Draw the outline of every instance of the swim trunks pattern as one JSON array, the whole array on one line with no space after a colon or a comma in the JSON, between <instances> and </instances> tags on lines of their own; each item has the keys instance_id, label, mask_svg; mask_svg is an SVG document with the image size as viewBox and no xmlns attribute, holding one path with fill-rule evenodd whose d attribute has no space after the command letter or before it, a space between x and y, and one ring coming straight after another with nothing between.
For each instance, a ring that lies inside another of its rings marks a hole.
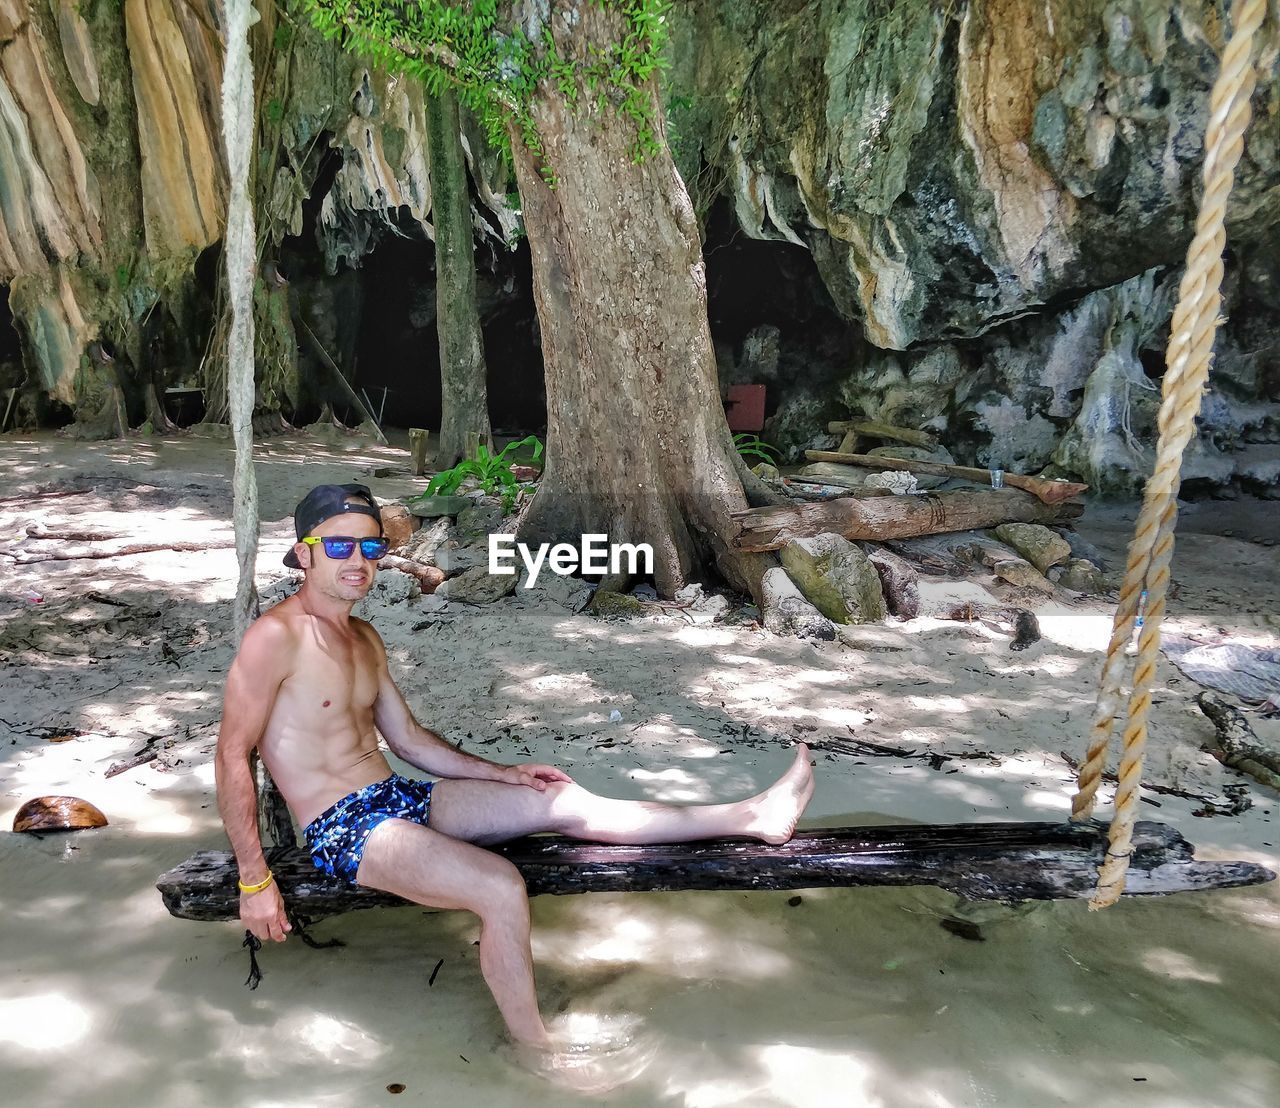
<instances>
[{"instance_id":1,"label":"swim trunks pattern","mask_svg":"<svg viewBox=\"0 0 1280 1108\"><path fill-rule=\"evenodd\" d=\"M354 885L367 838L374 828L387 819L404 819L427 826L433 782L411 779L394 773L390 778L369 785L343 798L323 812L304 828L304 835L313 863L326 874L338 877Z\"/></svg>"}]
</instances>

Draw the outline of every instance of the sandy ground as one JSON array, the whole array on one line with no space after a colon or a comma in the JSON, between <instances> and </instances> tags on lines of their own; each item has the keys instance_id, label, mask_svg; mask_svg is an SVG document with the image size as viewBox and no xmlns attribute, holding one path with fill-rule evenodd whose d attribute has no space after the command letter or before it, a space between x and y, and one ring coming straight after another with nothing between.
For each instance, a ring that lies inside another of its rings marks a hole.
<instances>
[{"instance_id":1,"label":"sandy ground","mask_svg":"<svg viewBox=\"0 0 1280 1108\"><path fill-rule=\"evenodd\" d=\"M235 555L225 548L0 568L0 1075L6 1103L37 1105L366 1105L398 1094L408 1103L559 1105L579 1099L523 1071L503 1048L500 1022L479 976L470 916L407 909L364 912L316 925L317 938L341 937L344 949L310 950L295 940L263 952L264 983L250 992L239 927L172 920L152 886L155 876L199 848L225 844L214 804L211 760L229 647ZM1275 1106L1280 1097L1280 891L1271 886L1126 902L1101 914L1076 902L980 911L986 942L964 941L940 927L956 898L924 888L783 893L616 894L534 900L535 947L544 1004L589 1036L596 1025L625 1043L607 1063L630 1080L600 1100L631 1105L1195 1105ZM776 638L760 630L669 615L636 623L599 622L538 595L436 614L374 596L365 604L388 643L394 673L423 722L491 758L554 760L596 791L681 802L744 796L782 771L792 741L851 736L958 755L935 771L924 760L819 754L810 824L1065 818L1072 776L1059 751L1081 754L1111 610L1101 602L1051 600L1038 609L1045 640L1020 655L983 628L923 620L861 631L860 648ZM57 486L85 495L0 503L0 535L19 538L27 525L215 543L230 541L230 447L191 437L86 445L42 435L0 438L6 496ZM1172 624L1275 646L1280 628L1274 504L1190 505L1180 530ZM260 443L257 462L264 525L258 584L278 594L294 502L320 480L366 480L381 497L404 494L414 481L370 478L372 466L404 467L406 452L353 440L330 445L298 436ZM1197 688L1165 663L1154 710L1148 780L1221 800L1240 779L1198 749L1212 730L1191 701ZM1202 802L1155 794L1145 814L1174 824L1209 857L1242 857L1280 868L1277 795L1249 782L1250 809L1236 816L1193 817ZM7 832L22 801L53 792L84 796L110 817L106 829L39 838ZM1092 508L1080 529L1105 555L1120 557L1133 510ZM107 780L103 772L157 736L160 759ZM926 585L926 601L984 592L974 583ZM1280 746L1280 723L1259 721L1259 737ZM45 540L32 550L93 545Z\"/></svg>"}]
</instances>

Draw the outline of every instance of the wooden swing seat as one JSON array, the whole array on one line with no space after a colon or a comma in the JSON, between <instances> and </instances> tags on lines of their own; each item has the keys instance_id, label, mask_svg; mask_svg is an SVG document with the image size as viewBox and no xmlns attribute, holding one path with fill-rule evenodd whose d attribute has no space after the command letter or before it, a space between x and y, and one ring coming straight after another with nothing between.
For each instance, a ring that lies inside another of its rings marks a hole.
<instances>
[{"instance_id":1,"label":"wooden swing seat","mask_svg":"<svg viewBox=\"0 0 1280 1108\"><path fill-rule=\"evenodd\" d=\"M1094 823L995 823L827 828L800 832L787 844L775 846L740 839L642 846L601 845L552 836L527 837L493 848L521 869L531 895L702 890L783 890L860 886L934 885L970 899L1009 901L1070 899L1090 896L1108 843L1104 824ZM1125 895L1151 895L1252 885L1272 880L1276 875L1260 865L1242 861L1195 861L1193 846L1170 826L1152 822L1137 823ZM314 867L305 851L296 846L269 850L268 859L291 912L312 921L358 909L409 904L397 897L329 878ZM239 914L236 865L230 851L201 851L161 876L157 883L167 908L176 917L201 921L236 920Z\"/></svg>"}]
</instances>

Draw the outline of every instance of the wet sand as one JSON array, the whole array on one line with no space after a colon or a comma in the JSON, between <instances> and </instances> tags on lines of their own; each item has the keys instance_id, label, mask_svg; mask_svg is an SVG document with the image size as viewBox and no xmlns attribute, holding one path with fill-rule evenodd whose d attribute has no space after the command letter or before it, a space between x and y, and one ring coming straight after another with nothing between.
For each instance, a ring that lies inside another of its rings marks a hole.
<instances>
[{"instance_id":1,"label":"wet sand","mask_svg":"<svg viewBox=\"0 0 1280 1108\"><path fill-rule=\"evenodd\" d=\"M986 941L965 941L940 927L957 900L937 889L831 890L791 893L606 894L532 901L542 1003L587 1038L621 1024L626 1046L601 1064L629 1082L600 1098L579 1097L524 1071L503 1046L500 1021L479 975L471 917L409 908L357 913L315 925L317 939L342 938L342 949L313 950L294 940L261 952L262 986L250 992L239 927L172 920L152 886L156 875L197 849L225 844L213 799L211 759L229 645L234 553L220 550L19 566L0 558L0 823L0 1077L9 1103L336 1105L376 1103L720 1105L1275 1105L1280 1097L1280 891L1270 886L1126 902L1099 914L1079 902L972 910ZM783 770L792 741L848 736L959 755L936 772L920 760L816 754L817 789L806 824L1065 818L1073 779L1059 751L1080 755L1111 612L1106 603L1050 601L1039 610L1045 640L1020 655L990 631L927 619L857 632L860 648L777 639L759 630L671 618L604 624L536 595L428 617L417 604L374 598L368 612L387 640L394 673L422 720L489 758L553 760L597 792L678 801L738 798ZM0 438L9 495L55 483L98 490L91 496L0 504L2 533L18 536L27 524L229 539L229 446L199 439L85 445L47 435ZM1174 627L1224 629L1263 646L1280 642L1276 552L1247 532L1251 515L1237 501L1235 536L1215 534L1213 504L1190 506L1175 565ZM314 482L363 479L384 497L410 490L411 480L369 478L371 465L405 465L405 453L356 441L327 446L297 436L261 444L262 588L280 580L293 503ZM1191 702L1197 687L1163 664L1154 712L1148 780L1223 800L1226 786L1245 782L1198 749L1213 730ZM1277 795L1247 781L1252 807L1237 816L1193 817L1201 802L1158 794L1143 814L1177 826L1208 857L1239 857L1280 868ZM23 799L65 791L95 802L112 822L102 830L35 838L6 831ZM1091 508L1081 531L1114 557L1128 540L1132 510ZM173 740L155 761L106 780L102 773L154 735ZM973 583L927 584L926 601L981 589ZM1280 747L1280 722L1254 720L1261 740ZM47 729L85 735L50 743Z\"/></svg>"}]
</instances>

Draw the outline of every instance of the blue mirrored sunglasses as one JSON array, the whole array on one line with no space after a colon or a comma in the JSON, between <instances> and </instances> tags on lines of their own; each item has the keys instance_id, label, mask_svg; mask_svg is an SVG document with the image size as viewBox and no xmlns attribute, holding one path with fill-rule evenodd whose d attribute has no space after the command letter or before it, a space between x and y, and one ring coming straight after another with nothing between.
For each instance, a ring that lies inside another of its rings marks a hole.
<instances>
[{"instance_id":1,"label":"blue mirrored sunglasses","mask_svg":"<svg viewBox=\"0 0 1280 1108\"><path fill-rule=\"evenodd\" d=\"M364 560L378 561L388 553L389 541L386 537L356 538L345 536L308 536L301 539L303 543L310 545L321 544L328 558L342 560L349 558L358 542Z\"/></svg>"}]
</instances>

